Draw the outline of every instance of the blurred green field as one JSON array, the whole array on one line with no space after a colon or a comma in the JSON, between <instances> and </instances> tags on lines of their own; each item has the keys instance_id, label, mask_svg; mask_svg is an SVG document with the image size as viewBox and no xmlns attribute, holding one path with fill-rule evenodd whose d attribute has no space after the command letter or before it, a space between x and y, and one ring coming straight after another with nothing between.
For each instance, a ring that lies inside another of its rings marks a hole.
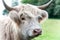
<instances>
[{"instance_id":1,"label":"blurred green field","mask_svg":"<svg viewBox=\"0 0 60 40\"><path fill-rule=\"evenodd\" d=\"M60 40L60 19L49 19L45 22L44 23L43 25L42 23L42 27L43 31L42 35L35 38L32 40Z\"/></svg>"}]
</instances>

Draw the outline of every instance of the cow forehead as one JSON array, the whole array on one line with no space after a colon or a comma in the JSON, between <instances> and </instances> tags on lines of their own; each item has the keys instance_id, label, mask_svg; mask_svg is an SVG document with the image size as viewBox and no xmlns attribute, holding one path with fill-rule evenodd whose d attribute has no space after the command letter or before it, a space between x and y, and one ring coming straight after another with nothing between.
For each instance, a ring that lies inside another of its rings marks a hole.
<instances>
[{"instance_id":1,"label":"cow forehead","mask_svg":"<svg viewBox=\"0 0 60 40\"><path fill-rule=\"evenodd\" d=\"M31 13L35 15L38 15L36 14L41 13L42 10L37 8L36 6L28 4L24 5L22 5L18 8L19 10L19 12L24 12L25 11L29 13Z\"/></svg>"},{"instance_id":2,"label":"cow forehead","mask_svg":"<svg viewBox=\"0 0 60 40\"><path fill-rule=\"evenodd\" d=\"M37 8L38 7L30 4L26 4L24 5L17 6L17 10L19 10L19 12L26 11L28 11L34 14L35 14L39 11L41 11L41 9Z\"/></svg>"}]
</instances>

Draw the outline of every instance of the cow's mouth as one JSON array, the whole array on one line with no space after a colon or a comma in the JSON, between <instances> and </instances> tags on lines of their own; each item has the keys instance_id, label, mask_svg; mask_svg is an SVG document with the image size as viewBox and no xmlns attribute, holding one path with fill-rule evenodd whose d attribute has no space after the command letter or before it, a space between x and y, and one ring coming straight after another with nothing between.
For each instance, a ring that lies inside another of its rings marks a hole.
<instances>
[{"instance_id":1,"label":"cow's mouth","mask_svg":"<svg viewBox=\"0 0 60 40\"><path fill-rule=\"evenodd\" d=\"M29 36L29 38L34 38L39 36L43 33L40 33L40 34L32 36Z\"/></svg>"}]
</instances>

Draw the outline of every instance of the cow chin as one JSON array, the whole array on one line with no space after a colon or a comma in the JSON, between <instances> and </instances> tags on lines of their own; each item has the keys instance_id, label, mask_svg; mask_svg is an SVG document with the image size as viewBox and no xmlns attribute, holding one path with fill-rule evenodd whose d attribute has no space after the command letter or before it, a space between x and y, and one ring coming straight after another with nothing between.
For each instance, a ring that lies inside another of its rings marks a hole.
<instances>
[{"instance_id":1,"label":"cow chin","mask_svg":"<svg viewBox=\"0 0 60 40\"><path fill-rule=\"evenodd\" d=\"M28 35L24 37L23 35L22 40L30 40L39 36L40 34L39 35L31 36Z\"/></svg>"}]
</instances>

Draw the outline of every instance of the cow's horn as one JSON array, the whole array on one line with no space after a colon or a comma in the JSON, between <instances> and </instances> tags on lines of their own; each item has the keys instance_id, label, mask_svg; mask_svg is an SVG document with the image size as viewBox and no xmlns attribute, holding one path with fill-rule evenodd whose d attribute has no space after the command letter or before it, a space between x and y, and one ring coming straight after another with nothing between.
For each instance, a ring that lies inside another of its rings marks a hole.
<instances>
[{"instance_id":1,"label":"cow's horn","mask_svg":"<svg viewBox=\"0 0 60 40\"><path fill-rule=\"evenodd\" d=\"M37 7L40 9L44 9L48 7L51 3L53 0L50 0L49 2L43 5Z\"/></svg>"},{"instance_id":2,"label":"cow's horn","mask_svg":"<svg viewBox=\"0 0 60 40\"><path fill-rule=\"evenodd\" d=\"M9 7L4 1L5 0L2 0L3 2L3 4L8 11L14 10L14 8Z\"/></svg>"}]
</instances>

